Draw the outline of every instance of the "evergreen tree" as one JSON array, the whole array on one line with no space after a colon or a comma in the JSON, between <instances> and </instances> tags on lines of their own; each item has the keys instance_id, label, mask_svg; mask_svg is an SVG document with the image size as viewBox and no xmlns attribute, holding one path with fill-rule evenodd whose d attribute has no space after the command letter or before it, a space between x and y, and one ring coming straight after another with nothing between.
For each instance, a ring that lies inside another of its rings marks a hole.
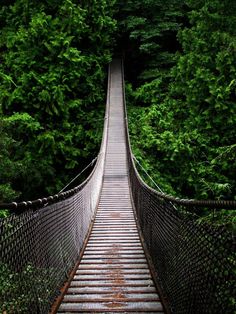
<instances>
[{"instance_id":1,"label":"evergreen tree","mask_svg":"<svg viewBox=\"0 0 236 314\"><path fill-rule=\"evenodd\" d=\"M54 0L37 1L16 0L11 5L6 3L0 10L1 31L0 38L0 55L1 59L0 72L0 102L2 103L3 113L6 117L14 117L17 113L17 122L13 137L20 141L21 145L15 152L15 159L23 160L28 167L27 175L22 177L20 181L15 182L16 188L22 192L25 199L41 196L45 193L55 193L80 169L98 152L103 122L103 113L106 85L106 67L111 59L112 34L115 28L115 22L112 17L113 11L113 2L105 0L98 1ZM28 118L26 128L24 119L20 119L21 115Z\"/></svg>"},{"instance_id":2,"label":"evergreen tree","mask_svg":"<svg viewBox=\"0 0 236 314\"><path fill-rule=\"evenodd\" d=\"M183 50L176 54L176 64L170 72L171 80L168 86L167 92L163 93L162 86L155 80L144 84L135 92L136 102L151 104L149 108L134 109L135 126L131 123L136 152L146 160L146 166L151 172L156 174L155 179L165 191L174 193L180 196L202 198L234 198L236 190L235 172L236 168L235 153L236 108L235 103L236 39L235 32L236 26L235 1L210 1L206 0L201 2L187 1L189 8L189 26L178 32L178 38ZM136 131L138 120L139 122L138 131Z\"/></svg>"},{"instance_id":3,"label":"evergreen tree","mask_svg":"<svg viewBox=\"0 0 236 314\"><path fill-rule=\"evenodd\" d=\"M183 1L177 0L164 1L160 0L135 0L133 1L118 1L118 6L119 10L117 14L122 46L125 53L127 71L134 84L139 78L139 84L143 82L158 78L161 79L167 74L169 69L174 63L174 54L178 47L178 43L176 39L176 34L179 29L183 19Z\"/></svg>"}]
</instances>

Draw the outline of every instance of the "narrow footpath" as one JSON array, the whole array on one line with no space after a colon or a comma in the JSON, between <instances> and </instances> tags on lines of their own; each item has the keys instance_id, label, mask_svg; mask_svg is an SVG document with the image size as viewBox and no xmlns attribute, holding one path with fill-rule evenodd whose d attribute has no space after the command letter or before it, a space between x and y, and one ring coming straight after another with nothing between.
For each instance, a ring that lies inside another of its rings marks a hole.
<instances>
[{"instance_id":1,"label":"narrow footpath","mask_svg":"<svg viewBox=\"0 0 236 314\"><path fill-rule=\"evenodd\" d=\"M164 313L163 307L154 284L140 239L132 206L128 179L124 111L122 77L121 64L119 60L114 60L111 66L109 80L109 117L107 147L105 165L104 180L101 195L95 220L82 260L57 312L59 313L157 313Z\"/></svg>"}]
</instances>

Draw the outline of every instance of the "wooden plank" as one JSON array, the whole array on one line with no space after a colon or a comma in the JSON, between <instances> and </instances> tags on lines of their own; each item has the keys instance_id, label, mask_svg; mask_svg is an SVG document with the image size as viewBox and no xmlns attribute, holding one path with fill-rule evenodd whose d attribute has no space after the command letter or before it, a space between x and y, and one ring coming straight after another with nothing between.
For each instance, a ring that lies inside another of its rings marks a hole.
<instances>
[{"instance_id":1,"label":"wooden plank","mask_svg":"<svg viewBox=\"0 0 236 314\"><path fill-rule=\"evenodd\" d=\"M90 249L86 249L84 253L84 254L88 255L95 254L99 255L104 254L102 255L111 254L115 251L113 250L116 249L119 254L127 254L129 252L131 254L143 254L143 250L142 249L136 250L138 249L131 249L131 248L127 250L122 250L118 248L115 248L111 247L113 248L109 248L106 250L105 251L103 247L103 250L98 250L95 248L88 250Z\"/></svg>"},{"instance_id":2,"label":"wooden plank","mask_svg":"<svg viewBox=\"0 0 236 314\"><path fill-rule=\"evenodd\" d=\"M117 227L110 227L112 228L106 227L100 228L100 229L96 227L92 230L91 234L98 234L110 232L111 233L125 233L123 234L129 233L129 234L131 233L135 235L138 235L138 232L136 226L131 226L133 225L122 228L121 226Z\"/></svg>"},{"instance_id":3,"label":"wooden plank","mask_svg":"<svg viewBox=\"0 0 236 314\"><path fill-rule=\"evenodd\" d=\"M119 239L117 237L114 242L114 239L110 239L96 238L92 239L90 238L88 245L99 244L107 244L111 245L116 244L140 244L140 239L132 239L128 238L122 239L123 238Z\"/></svg>"},{"instance_id":4,"label":"wooden plank","mask_svg":"<svg viewBox=\"0 0 236 314\"><path fill-rule=\"evenodd\" d=\"M121 249L122 248L124 249L133 248L133 249L142 247L140 241L134 241L130 242L115 242L117 243L111 242L101 242L95 243L89 242L87 245L87 249L103 247L105 248L110 247L116 247Z\"/></svg>"},{"instance_id":5,"label":"wooden plank","mask_svg":"<svg viewBox=\"0 0 236 314\"><path fill-rule=\"evenodd\" d=\"M121 269L121 271L114 270L110 270L109 272L101 274L77 274L74 276L74 280L104 280L102 281L111 280L115 280L118 278L124 280L129 279L129 280L133 279L138 280L143 280L143 279L147 280L151 279L151 278L150 274L139 274L141 273L135 274L131 274L123 273Z\"/></svg>"},{"instance_id":6,"label":"wooden plank","mask_svg":"<svg viewBox=\"0 0 236 314\"><path fill-rule=\"evenodd\" d=\"M139 235L136 231L135 233L131 231L124 230L123 234L120 232L112 231L111 229L110 233L106 232L97 232L91 233L91 239L98 240L113 240L114 243L116 239L127 239L127 241L130 237L130 239L134 239L139 240Z\"/></svg>"},{"instance_id":7,"label":"wooden plank","mask_svg":"<svg viewBox=\"0 0 236 314\"><path fill-rule=\"evenodd\" d=\"M143 301L141 302L150 301L160 301L158 295L155 293L133 293L117 292L115 291L111 292L107 293L101 293L89 294L89 295L73 293L71 294L67 294L64 298L64 302L95 302L107 302L115 300L125 302L138 302Z\"/></svg>"},{"instance_id":8,"label":"wooden plank","mask_svg":"<svg viewBox=\"0 0 236 314\"><path fill-rule=\"evenodd\" d=\"M84 254L83 260L84 259L117 259L144 259L145 257L145 255L143 254L121 254L118 252L116 253L110 254L106 254L108 253L102 255L101 253L100 255L94 254L95 255L89 254Z\"/></svg>"},{"instance_id":9,"label":"wooden plank","mask_svg":"<svg viewBox=\"0 0 236 314\"><path fill-rule=\"evenodd\" d=\"M68 294L74 294L78 295L83 294L108 294L112 292L110 291L118 293L121 292L129 294L133 293L137 294L150 293L156 293L156 288L153 286L145 286L147 287L140 286L128 287L130 286L118 287L112 287L112 291L110 287L106 287L100 286L102 287L70 287L68 290Z\"/></svg>"},{"instance_id":10,"label":"wooden plank","mask_svg":"<svg viewBox=\"0 0 236 314\"><path fill-rule=\"evenodd\" d=\"M58 311L60 314L60 311L77 312L82 312L90 310L93 311L98 311L111 312L111 310L128 311L130 310L138 312L143 311L150 311L163 312L163 309L161 303L156 301L144 302L124 302L113 301L109 302L103 302L95 303L91 302L83 303L62 303Z\"/></svg>"},{"instance_id":11,"label":"wooden plank","mask_svg":"<svg viewBox=\"0 0 236 314\"><path fill-rule=\"evenodd\" d=\"M84 274L99 274L101 275L109 273L110 274L111 269L77 269L76 273L77 275ZM138 268L132 269L120 268L121 269L123 274L150 274L150 273L149 269L136 269ZM117 269L119 270L119 268Z\"/></svg>"},{"instance_id":12,"label":"wooden plank","mask_svg":"<svg viewBox=\"0 0 236 314\"><path fill-rule=\"evenodd\" d=\"M104 287L106 286L113 287L120 286L118 287L131 286L145 286L143 287L150 286L154 286L154 284L152 280L150 279L144 279L136 280L128 279L126 280L122 279L118 280L114 278L115 279L105 279L101 281L102 280L80 280L82 279L76 280L72 280L71 283L71 287L80 286L86 286L84 287L91 286L98 287L102 286Z\"/></svg>"},{"instance_id":13,"label":"wooden plank","mask_svg":"<svg viewBox=\"0 0 236 314\"><path fill-rule=\"evenodd\" d=\"M145 259L144 263L130 263L130 261L127 262L129 263L115 263L111 264L97 263L90 263L88 264L83 262L83 263L81 262L78 269L111 269L109 268L118 269L116 268L121 269L119 268L126 269L148 269L148 266Z\"/></svg>"},{"instance_id":14,"label":"wooden plank","mask_svg":"<svg viewBox=\"0 0 236 314\"><path fill-rule=\"evenodd\" d=\"M128 259L129 258L123 259L122 258L112 259L108 258L96 259L83 258L81 261L81 264L140 264L147 263L146 259L144 258L138 258L140 259L134 258L136 259L132 258Z\"/></svg>"}]
</instances>

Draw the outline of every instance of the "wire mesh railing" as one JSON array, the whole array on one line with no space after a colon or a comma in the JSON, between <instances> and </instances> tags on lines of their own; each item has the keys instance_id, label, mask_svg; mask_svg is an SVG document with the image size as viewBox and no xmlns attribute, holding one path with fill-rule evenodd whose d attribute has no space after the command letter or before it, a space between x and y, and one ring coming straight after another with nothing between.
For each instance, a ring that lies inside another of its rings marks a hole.
<instances>
[{"instance_id":1,"label":"wire mesh railing","mask_svg":"<svg viewBox=\"0 0 236 314\"><path fill-rule=\"evenodd\" d=\"M155 192L143 184L132 166L130 168L130 177L133 199L135 206L138 219L146 244L157 274L157 281L162 288L162 292L166 297L173 313L234 313L235 307L235 262L234 241L232 232L224 227L218 227L205 223L200 223L190 215L184 213L184 208L182 207L181 212L175 209L169 201L159 197Z\"/></svg>"},{"instance_id":2,"label":"wire mesh railing","mask_svg":"<svg viewBox=\"0 0 236 314\"><path fill-rule=\"evenodd\" d=\"M236 278L235 274L236 258L233 233L224 226L216 226L206 223L199 223L189 211L201 208L216 209L236 209L236 201L226 201L179 199L155 190L146 185L138 173L132 156L127 123L126 130L129 177L133 202L142 234L154 267L156 276L156 282L161 289L163 296L169 305L170 312L177 314L202 313L215 314L224 313L231 314L235 313Z\"/></svg>"},{"instance_id":3,"label":"wire mesh railing","mask_svg":"<svg viewBox=\"0 0 236 314\"><path fill-rule=\"evenodd\" d=\"M59 292L59 289L63 284L71 270L77 261L93 216L99 192L100 176L100 166L99 164L90 181L79 191L73 196L57 203L36 210L32 209L28 209L19 215L12 215L5 219L0 219L0 280L1 284L0 293L0 313L48 313L51 304Z\"/></svg>"}]
</instances>

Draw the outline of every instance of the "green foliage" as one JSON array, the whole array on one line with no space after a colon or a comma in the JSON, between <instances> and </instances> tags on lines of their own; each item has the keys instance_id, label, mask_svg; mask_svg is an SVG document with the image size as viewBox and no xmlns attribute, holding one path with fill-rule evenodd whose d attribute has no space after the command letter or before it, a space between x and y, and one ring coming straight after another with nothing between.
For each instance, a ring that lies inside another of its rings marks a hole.
<instances>
[{"instance_id":1,"label":"green foliage","mask_svg":"<svg viewBox=\"0 0 236 314\"><path fill-rule=\"evenodd\" d=\"M177 0L164 1L160 0L137 0L133 1L119 1L118 23L122 39L122 43L124 51L126 54L126 67L133 80L137 80L137 76L141 82L154 79L158 77L164 80L164 74L168 76L167 71L174 61L174 53L178 44L175 38L182 22L183 10L183 1Z\"/></svg>"},{"instance_id":2,"label":"green foliage","mask_svg":"<svg viewBox=\"0 0 236 314\"><path fill-rule=\"evenodd\" d=\"M235 79L236 75L236 32L235 1L206 1L186 1L188 8L189 27L183 27L178 33L178 40L182 47L173 58L174 66L168 70L168 81L163 73L150 81L141 83L135 90L129 92L131 105L130 110L130 122L132 142L136 156L165 192L174 194L181 197L200 198L234 199L236 194L236 183L235 179L236 167L235 155L236 105L236 83ZM163 68L166 62L163 58ZM155 67L157 73L160 67Z\"/></svg>"},{"instance_id":3,"label":"green foliage","mask_svg":"<svg viewBox=\"0 0 236 314\"><path fill-rule=\"evenodd\" d=\"M13 198L19 196L20 192L15 190L12 184L14 180L21 176L22 172L22 161L14 159L14 155L13 151L18 148L20 143L13 139L9 130L11 123L8 119L3 119L1 116L0 123L0 170L1 175L0 178L0 202L9 201ZM0 215L5 217L6 211L0 211Z\"/></svg>"},{"instance_id":4,"label":"green foliage","mask_svg":"<svg viewBox=\"0 0 236 314\"><path fill-rule=\"evenodd\" d=\"M1 210L0 211L0 218L5 218L9 216L10 214L8 210L3 209Z\"/></svg>"},{"instance_id":5,"label":"green foliage","mask_svg":"<svg viewBox=\"0 0 236 314\"><path fill-rule=\"evenodd\" d=\"M236 214L235 210L223 210L212 211L211 213L202 217L198 218L198 222L201 223L205 223L217 225L222 225L222 223L231 231L234 233L235 233L236 229Z\"/></svg>"},{"instance_id":6,"label":"green foliage","mask_svg":"<svg viewBox=\"0 0 236 314\"><path fill-rule=\"evenodd\" d=\"M79 4L72 0L48 1L33 1L17 0L11 5L4 5L0 10L0 18L2 27L0 37L0 55L1 59L0 72L0 103L2 103L3 113L13 126L12 137L21 144L14 152L14 160L24 160L25 171L20 180L15 180L14 184L18 190L22 191L24 199L41 196L45 193L55 193L89 161L98 149L101 136L105 91L106 65L111 59L112 35L115 29L115 22L112 17L113 11L113 3L108 0L83 2Z\"/></svg>"},{"instance_id":7,"label":"green foliage","mask_svg":"<svg viewBox=\"0 0 236 314\"><path fill-rule=\"evenodd\" d=\"M45 304L50 296L50 290L47 288L50 287L51 281L55 278L51 276L55 274L49 269L37 268L30 264L29 264L20 272L12 272L6 264L0 263L0 307L1 313L28 313L36 306Z\"/></svg>"}]
</instances>

